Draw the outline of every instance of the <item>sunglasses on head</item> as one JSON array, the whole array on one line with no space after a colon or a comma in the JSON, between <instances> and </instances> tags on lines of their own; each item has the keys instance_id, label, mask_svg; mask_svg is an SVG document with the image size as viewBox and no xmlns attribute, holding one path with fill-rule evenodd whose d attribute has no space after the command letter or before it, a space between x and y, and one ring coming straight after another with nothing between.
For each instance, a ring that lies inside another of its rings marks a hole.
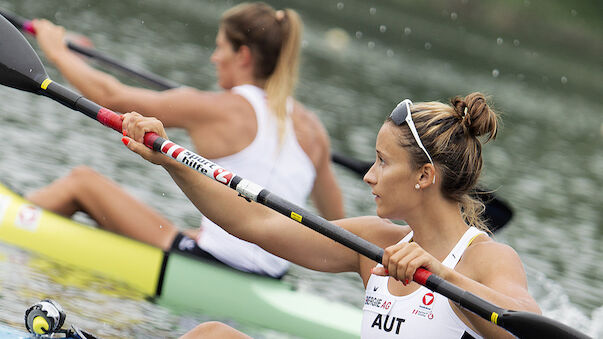
<instances>
[{"instance_id":1,"label":"sunglasses on head","mask_svg":"<svg viewBox=\"0 0 603 339\"><path fill-rule=\"evenodd\" d=\"M411 116L411 109L412 101L408 99L405 99L396 106L389 116L396 125L399 126L403 123L406 122L410 129L415 140L420 148L421 148L428 158L430 163L435 167L431 157L424 146L419 136L416 128ZM433 183L435 183L435 174L434 176Z\"/></svg>"}]
</instances>

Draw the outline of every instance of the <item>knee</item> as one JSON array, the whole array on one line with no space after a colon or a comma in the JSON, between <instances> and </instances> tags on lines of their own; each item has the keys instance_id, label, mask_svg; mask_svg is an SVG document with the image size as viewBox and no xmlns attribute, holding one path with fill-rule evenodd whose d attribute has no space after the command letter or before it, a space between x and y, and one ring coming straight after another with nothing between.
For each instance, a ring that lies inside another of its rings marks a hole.
<instances>
[{"instance_id":1,"label":"knee","mask_svg":"<svg viewBox=\"0 0 603 339\"><path fill-rule=\"evenodd\" d=\"M76 180L87 180L94 177L99 176L100 174L91 168L87 166L82 165L76 167L71 170L67 176L68 178Z\"/></svg>"},{"instance_id":2,"label":"knee","mask_svg":"<svg viewBox=\"0 0 603 339\"><path fill-rule=\"evenodd\" d=\"M78 166L72 169L66 177L64 177L64 183L69 184L77 188L83 187L87 184L97 182L102 178L101 174L89 167L81 165L83 166Z\"/></svg>"},{"instance_id":3,"label":"knee","mask_svg":"<svg viewBox=\"0 0 603 339\"><path fill-rule=\"evenodd\" d=\"M179 339L209 338L247 338L247 336L240 332L234 329L227 325L217 321L208 321L210 322L205 322L198 325L193 329L188 332Z\"/></svg>"}]
</instances>

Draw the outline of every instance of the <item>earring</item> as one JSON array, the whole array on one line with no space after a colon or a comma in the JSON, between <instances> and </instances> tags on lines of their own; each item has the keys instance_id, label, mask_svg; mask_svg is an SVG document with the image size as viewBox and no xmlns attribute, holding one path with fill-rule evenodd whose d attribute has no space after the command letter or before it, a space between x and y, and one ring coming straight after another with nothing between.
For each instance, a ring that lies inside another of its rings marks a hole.
<instances>
[{"instance_id":1,"label":"earring","mask_svg":"<svg viewBox=\"0 0 603 339\"><path fill-rule=\"evenodd\" d=\"M420 185L418 184L419 183L415 184L414 188L415 186L415 189L418 189L416 190L420 189Z\"/></svg>"}]
</instances>

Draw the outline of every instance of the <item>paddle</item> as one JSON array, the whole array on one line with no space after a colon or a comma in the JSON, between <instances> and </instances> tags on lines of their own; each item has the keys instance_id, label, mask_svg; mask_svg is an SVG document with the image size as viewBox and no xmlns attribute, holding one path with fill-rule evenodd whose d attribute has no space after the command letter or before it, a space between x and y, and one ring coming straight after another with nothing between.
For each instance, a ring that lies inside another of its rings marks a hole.
<instances>
[{"instance_id":1,"label":"paddle","mask_svg":"<svg viewBox=\"0 0 603 339\"><path fill-rule=\"evenodd\" d=\"M135 69L92 49L80 46L74 43L68 42L67 47L74 51L92 58L145 80L160 89L166 90L179 87L179 85L171 81L149 72ZM509 222L513 215L512 211L508 204L499 199L492 193L482 189L478 189L475 196L483 201L486 207L484 214L490 231L494 232L503 227ZM332 155L332 161L362 176L368 171L372 163L359 160L352 158L333 152ZM31 34L35 34L31 21L0 9L0 13L18 28Z\"/></svg>"},{"instance_id":2,"label":"paddle","mask_svg":"<svg viewBox=\"0 0 603 339\"><path fill-rule=\"evenodd\" d=\"M382 262L383 249L273 194L262 187L238 176L214 163L154 133L146 133L143 143L156 151L160 152L235 190L246 199L260 203L310 228L377 262ZM121 120L119 115L50 80L39 58L27 41L6 19L0 17L0 83L7 86L46 96L66 106L79 111L107 126L121 132ZM448 282L420 267L414 275L414 281L452 300L464 308L522 338L542 338L552 337L575 338L588 338L587 336L557 321L530 312L517 312L501 308Z\"/></svg>"}]
</instances>

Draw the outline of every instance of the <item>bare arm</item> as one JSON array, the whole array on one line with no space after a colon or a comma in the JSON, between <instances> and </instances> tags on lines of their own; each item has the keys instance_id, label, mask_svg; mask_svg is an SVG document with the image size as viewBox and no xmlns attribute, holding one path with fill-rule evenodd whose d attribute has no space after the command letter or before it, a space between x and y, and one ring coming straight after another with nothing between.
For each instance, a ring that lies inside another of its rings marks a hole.
<instances>
[{"instance_id":1,"label":"bare arm","mask_svg":"<svg viewBox=\"0 0 603 339\"><path fill-rule=\"evenodd\" d=\"M189 88L181 88L159 92L125 85L112 76L96 69L87 64L80 56L69 50L64 42L65 31L63 27L57 26L46 20L34 20L33 23L37 33L36 35L39 45L49 61L53 63L61 73L65 79L86 97L106 107L119 112L137 111L147 116L152 116L162 120L166 127L186 127L185 122L189 123L204 116L197 114L204 109L202 92ZM204 97L211 97L211 93L206 93ZM195 104L191 103L191 99L196 99Z\"/></svg>"},{"instance_id":2,"label":"bare arm","mask_svg":"<svg viewBox=\"0 0 603 339\"><path fill-rule=\"evenodd\" d=\"M251 203L237 196L237 192L177 162L147 148L140 143L145 132L153 131L166 138L166 136L161 124L157 119L142 117L136 114L125 114L124 125L130 137L138 142L130 141L127 147L147 160L163 166L186 195L201 212L234 236L255 243L274 254L310 269L333 272L359 271L359 254L333 241L278 213L256 203ZM336 221L337 224L354 232L362 225L369 226L359 218ZM365 218L370 221L379 218Z\"/></svg>"},{"instance_id":3,"label":"bare arm","mask_svg":"<svg viewBox=\"0 0 603 339\"><path fill-rule=\"evenodd\" d=\"M316 175L311 194L312 201L319 212L325 219L332 220L340 219L344 217L343 199L341 191L336 180L331 161L330 144L328 133L318 118L315 114L307 110L300 104L296 102L294 113L292 116L298 141L305 153L309 156L316 170Z\"/></svg>"},{"instance_id":4,"label":"bare arm","mask_svg":"<svg viewBox=\"0 0 603 339\"><path fill-rule=\"evenodd\" d=\"M311 197L317 209L324 218L331 220L340 219L344 217L343 199L341 191L336 180L334 172L331 163L331 155L329 147L328 137L324 131L322 138L325 145L316 168L316 177L313 188L311 193Z\"/></svg>"}]
</instances>

